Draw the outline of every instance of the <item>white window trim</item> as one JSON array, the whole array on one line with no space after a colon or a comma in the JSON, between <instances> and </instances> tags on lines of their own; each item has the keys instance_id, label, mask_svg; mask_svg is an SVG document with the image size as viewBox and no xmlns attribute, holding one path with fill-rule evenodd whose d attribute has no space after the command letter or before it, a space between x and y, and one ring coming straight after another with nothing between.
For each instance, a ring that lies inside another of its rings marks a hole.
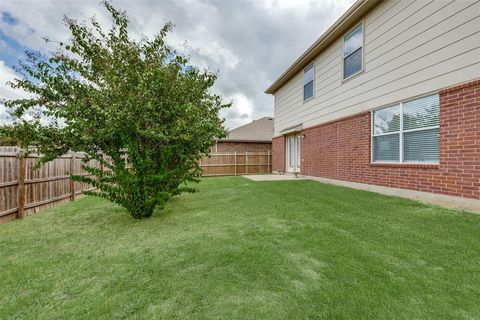
<instances>
[{"instance_id":1,"label":"white window trim","mask_svg":"<svg viewBox=\"0 0 480 320\"><path fill-rule=\"evenodd\" d=\"M316 63L312 62L303 69L303 84L302 89L303 103L305 103L315 98L315 64ZM312 66L313 75L312 84L313 96L307 99L304 99L305 95L305 84L306 86L305 79L305 71Z\"/></svg>"},{"instance_id":2,"label":"white window trim","mask_svg":"<svg viewBox=\"0 0 480 320\"><path fill-rule=\"evenodd\" d=\"M398 104L394 104L390 106L378 108L371 111L371 129L370 133L371 139L370 143L371 155L371 164L408 164L416 165L414 164L427 165L438 165L440 161L404 161L404 150L403 139L404 133L414 132L419 131L425 131L435 129L439 129L440 125L419 128L404 130L403 129L404 103L412 100L411 99L404 102L401 102ZM399 134L399 153L399 161L374 161L374 152L373 143L374 137L392 135L394 134ZM377 134L374 133L374 112L380 110L395 106L400 105L400 131ZM415 98L416 99L423 97L430 96L428 95Z\"/></svg>"},{"instance_id":3,"label":"white window trim","mask_svg":"<svg viewBox=\"0 0 480 320\"><path fill-rule=\"evenodd\" d=\"M360 74L364 72L365 66L364 67L365 57L365 30L364 21L362 20L361 22L356 25L347 32L346 32L342 38L342 51L341 55L342 63L342 82L343 82L347 81ZM361 25L362 25L362 57L361 70L360 70L346 78L344 78L345 72L345 59L346 57L344 56L345 50L345 37L356 28Z\"/></svg>"}]
</instances>

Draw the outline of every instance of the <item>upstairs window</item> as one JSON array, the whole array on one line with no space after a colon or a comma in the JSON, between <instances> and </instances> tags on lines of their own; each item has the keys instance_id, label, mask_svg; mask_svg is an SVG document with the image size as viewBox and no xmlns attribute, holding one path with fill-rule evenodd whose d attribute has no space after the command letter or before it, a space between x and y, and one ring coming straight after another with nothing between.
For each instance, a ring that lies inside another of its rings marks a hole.
<instances>
[{"instance_id":1,"label":"upstairs window","mask_svg":"<svg viewBox=\"0 0 480 320\"><path fill-rule=\"evenodd\" d=\"M346 35L344 38L343 59L343 80L347 79L355 75L363 70L363 24L360 24Z\"/></svg>"},{"instance_id":2,"label":"upstairs window","mask_svg":"<svg viewBox=\"0 0 480 320\"><path fill-rule=\"evenodd\" d=\"M372 158L373 162L397 162L404 163L415 162L438 163L439 159L439 95L432 95L401 103L397 105L374 111L372 114L373 125L372 130Z\"/></svg>"},{"instance_id":3,"label":"upstairs window","mask_svg":"<svg viewBox=\"0 0 480 320\"><path fill-rule=\"evenodd\" d=\"M304 85L303 89L304 95L304 101L308 100L312 98L314 94L314 65L312 64L305 68L304 71Z\"/></svg>"}]
</instances>

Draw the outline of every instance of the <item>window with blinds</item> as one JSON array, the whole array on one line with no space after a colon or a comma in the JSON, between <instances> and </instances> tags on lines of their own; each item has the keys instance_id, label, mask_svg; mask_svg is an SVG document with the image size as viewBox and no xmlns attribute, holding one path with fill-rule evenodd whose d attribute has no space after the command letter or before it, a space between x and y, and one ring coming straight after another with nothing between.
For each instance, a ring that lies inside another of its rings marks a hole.
<instances>
[{"instance_id":1,"label":"window with blinds","mask_svg":"<svg viewBox=\"0 0 480 320\"><path fill-rule=\"evenodd\" d=\"M384 162L413 163L417 162L438 163L439 159L439 95L431 95L374 111L372 113L372 162Z\"/></svg>"},{"instance_id":2,"label":"window with blinds","mask_svg":"<svg viewBox=\"0 0 480 320\"><path fill-rule=\"evenodd\" d=\"M344 37L343 54L343 79L345 80L357 74L363 70L363 23L361 23L351 31Z\"/></svg>"},{"instance_id":3,"label":"window with blinds","mask_svg":"<svg viewBox=\"0 0 480 320\"><path fill-rule=\"evenodd\" d=\"M312 64L310 65L304 69L304 101L311 99L314 95L314 65Z\"/></svg>"}]
</instances>

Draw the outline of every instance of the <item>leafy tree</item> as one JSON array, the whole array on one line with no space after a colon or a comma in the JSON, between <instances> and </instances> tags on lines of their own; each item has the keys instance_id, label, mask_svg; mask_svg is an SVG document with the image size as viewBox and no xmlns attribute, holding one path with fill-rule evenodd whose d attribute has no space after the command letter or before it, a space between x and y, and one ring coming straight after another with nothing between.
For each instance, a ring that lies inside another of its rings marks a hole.
<instances>
[{"instance_id":1,"label":"leafy tree","mask_svg":"<svg viewBox=\"0 0 480 320\"><path fill-rule=\"evenodd\" d=\"M15 146L18 144L17 141L14 136L13 129L11 126L7 125L0 125L0 146Z\"/></svg>"},{"instance_id":2,"label":"leafy tree","mask_svg":"<svg viewBox=\"0 0 480 320\"><path fill-rule=\"evenodd\" d=\"M191 181L198 181L201 172L197 161L208 153L214 139L224 137L226 133L218 114L221 109L230 106L222 103L221 97L210 92L217 75L191 67L187 58L174 50L165 43L165 37L173 26L168 22L153 39L134 40L130 38L127 29L128 22L125 12L118 11L109 2L102 2L114 21L111 29L105 31L93 17L89 25L65 18L72 37L68 43L58 43L58 49L47 56L27 51L27 58L16 70L22 77L8 84L15 89L22 89L32 94L32 98L3 101L17 119L13 130L22 148L35 147L43 155L40 162L44 163L70 151L84 152L87 156L84 163L85 170L92 176L71 176L74 180L90 183L100 191L91 193L119 204L127 209L135 219L150 217L157 204L161 206L172 196L197 190L185 184ZM27 122L22 116L33 109L39 117ZM89 166L86 161L93 159L102 164L103 170L98 166ZM47 125L40 119L49 118Z\"/></svg>"}]
</instances>

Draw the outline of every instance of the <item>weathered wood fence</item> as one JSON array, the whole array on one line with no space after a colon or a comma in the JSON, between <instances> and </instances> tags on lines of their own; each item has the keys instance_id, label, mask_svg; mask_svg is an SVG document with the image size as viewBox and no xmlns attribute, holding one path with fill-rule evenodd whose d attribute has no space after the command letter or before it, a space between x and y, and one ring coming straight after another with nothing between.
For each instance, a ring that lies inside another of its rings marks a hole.
<instances>
[{"instance_id":1,"label":"weathered wood fence","mask_svg":"<svg viewBox=\"0 0 480 320\"><path fill-rule=\"evenodd\" d=\"M18 157L20 149L16 147L0 147L0 223L9 221L36 213L41 210L57 205L64 202L72 201L84 191L94 189L89 185L85 183L70 181L70 173L87 176L88 174L82 169L83 155L79 153L70 153L43 165L39 169L35 169L39 157L34 155L22 159ZM271 162L272 158L270 152L250 152L234 153L214 153L209 157L205 157L200 161L200 165L203 169L203 176L230 176L250 174L263 174L271 172ZM92 159L88 164L92 166L101 166Z\"/></svg>"},{"instance_id":2,"label":"weathered wood fence","mask_svg":"<svg viewBox=\"0 0 480 320\"><path fill-rule=\"evenodd\" d=\"M253 174L262 174L271 173L272 168L271 163L272 158L270 152L233 152L229 153L212 153L210 157L205 157L201 159L199 163L203 170L203 176L207 177L210 176L231 176Z\"/></svg>"},{"instance_id":3,"label":"weathered wood fence","mask_svg":"<svg viewBox=\"0 0 480 320\"><path fill-rule=\"evenodd\" d=\"M70 153L43 165L39 169L35 169L38 160L38 156L29 156L28 158L20 159L18 157L20 150L16 147L0 147L0 223L5 222L33 214L43 209L54 206L61 203L73 200L85 190L91 190L92 186L85 183L70 181L70 173L87 176L88 175L82 168L83 161L82 159L83 155L78 153ZM94 166L98 165L95 160L91 160L88 164Z\"/></svg>"}]
</instances>

